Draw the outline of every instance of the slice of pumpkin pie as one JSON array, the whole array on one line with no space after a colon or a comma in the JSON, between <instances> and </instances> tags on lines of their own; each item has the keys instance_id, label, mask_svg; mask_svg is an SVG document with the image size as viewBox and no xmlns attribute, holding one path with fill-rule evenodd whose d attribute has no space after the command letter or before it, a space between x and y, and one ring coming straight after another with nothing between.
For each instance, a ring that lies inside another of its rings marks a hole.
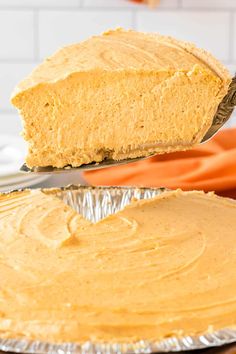
<instances>
[{"instance_id":1,"label":"slice of pumpkin pie","mask_svg":"<svg viewBox=\"0 0 236 354\"><path fill-rule=\"evenodd\" d=\"M229 73L221 64L208 53L191 44L156 34L141 33L130 30L110 30L102 35L93 37L81 43L68 46L61 49L52 56L48 58L17 86L12 98L12 103L18 108L24 124L24 137L28 142L29 148L26 162L29 167L38 166L46 166L63 167L67 165L76 166L100 161L106 158L118 160L167 152L187 149L199 143L210 126L219 103L227 92L230 81Z\"/></svg>"}]
</instances>

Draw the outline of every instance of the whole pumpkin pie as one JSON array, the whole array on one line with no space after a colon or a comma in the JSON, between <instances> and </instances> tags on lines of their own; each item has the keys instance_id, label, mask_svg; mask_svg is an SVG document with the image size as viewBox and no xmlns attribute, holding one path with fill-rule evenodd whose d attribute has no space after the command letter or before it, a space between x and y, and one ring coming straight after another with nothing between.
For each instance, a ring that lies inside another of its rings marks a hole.
<instances>
[{"instance_id":1,"label":"whole pumpkin pie","mask_svg":"<svg viewBox=\"0 0 236 354\"><path fill-rule=\"evenodd\" d=\"M38 191L22 191L0 196L0 338L20 338L54 342L77 342L82 343L89 340L95 342L131 342L143 339L159 341L167 337L174 336L197 335L219 329L236 327L236 274L235 270L236 258L235 232L236 228L236 202L231 200L200 192L183 192L179 190L164 193L150 200L134 201L125 209L94 224L84 219L55 196Z\"/></svg>"},{"instance_id":2,"label":"whole pumpkin pie","mask_svg":"<svg viewBox=\"0 0 236 354\"><path fill-rule=\"evenodd\" d=\"M12 103L18 108L24 124L24 135L29 147L26 162L29 167L38 166L46 166L63 167L68 165L75 166L101 161L106 158L117 160L179 150L185 150L199 143L211 125L215 113L220 102L227 92L230 81L229 73L213 56L191 44L156 34L150 34L119 29L108 31L102 35L93 37L83 42L63 48L47 59L17 86L12 97Z\"/></svg>"}]
</instances>

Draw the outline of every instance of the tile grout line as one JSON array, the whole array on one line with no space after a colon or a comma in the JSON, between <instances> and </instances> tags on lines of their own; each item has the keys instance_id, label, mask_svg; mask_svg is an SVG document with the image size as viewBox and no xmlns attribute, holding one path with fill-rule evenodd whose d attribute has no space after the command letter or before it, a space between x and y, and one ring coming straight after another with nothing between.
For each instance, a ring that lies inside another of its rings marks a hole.
<instances>
[{"instance_id":1,"label":"tile grout line","mask_svg":"<svg viewBox=\"0 0 236 354\"><path fill-rule=\"evenodd\" d=\"M132 15L131 20L132 24L131 22L132 28L132 29L136 29L137 23L136 15L136 11L131 11L131 17Z\"/></svg>"},{"instance_id":2,"label":"tile grout line","mask_svg":"<svg viewBox=\"0 0 236 354\"><path fill-rule=\"evenodd\" d=\"M38 10L34 10L34 61L38 61L39 59L39 12Z\"/></svg>"},{"instance_id":3,"label":"tile grout line","mask_svg":"<svg viewBox=\"0 0 236 354\"><path fill-rule=\"evenodd\" d=\"M178 0L178 7L179 9L183 9L183 7L182 0Z\"/></svg>"},{"instance_id":4,"label":"tile grout line","mask_svg":"<svg viewBox=\"0 0 236 354\"><path fill-rule=\"evenodd\" d=\"M26 59L22 58L0 58L0 64L31 64L38 63L39 61L39 59L35 60L34 58L32 59L24 58Z\"/></svg>"},{"instance_id":5,"label":"tile grout line","mask_svg":"<svg viewBox=\"0 0 236 354\"><path fill-rule=\"evenodd\" d=\"M16 115L18 114L17 111L15 111L13 107L12 108L4 109L1 108L0 111L0 116L1 114L4 115L2 114L11 115Z\"/></svg>"},{"instance_id":6,"label":"tile grout line","mask_svg":"<svg viewBox=\"0 0 236 354\"><path fill-rule=\"evenodd\" d=\"M139 12L150 12L150 9L141 7L142 8L136 8L132 6L128 7L124 6L119 7L111 6L107 6L102 7L96 6L84 6L83 2L81 2L81 5L73 6L59 6L61 7L51 6L46 7L44 6L33 7L27 6L20 6L22 7L17 6L13 7L0 5L0 11L41 11L45 12L62 11L76 11L74 10L81 11L79 10L91 12L96 11L100 12L119 11L131 11L133 10ZM232 8L227 7L223 8L214 8L206 7L208 8L200 7L181 7L181 0L179 0L180 8L177 2L177 7L160 7L151 11L155 13L162 12L175 12L176 10L180 10L184 12L202 12L227 13L230 11L236 11L236 6Z\"/></svg>"},{"instance_id":7,"label":"tile grout line","mask_svg":"<svg viewBox=\"0 0 236 354\"><path fill-rule=\"evenodd\" d=\"M234 57L234 12L231 11L229 15L229 46L229 50L228 55L229 61L233 61Z\"/></svg>"}]
</instances>

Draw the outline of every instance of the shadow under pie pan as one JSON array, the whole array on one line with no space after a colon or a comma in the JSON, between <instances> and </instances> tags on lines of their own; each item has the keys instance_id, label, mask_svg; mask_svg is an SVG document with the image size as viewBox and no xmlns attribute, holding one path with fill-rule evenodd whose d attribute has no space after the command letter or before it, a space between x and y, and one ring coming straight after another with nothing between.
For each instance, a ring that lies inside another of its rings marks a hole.
<instances>
[{"instance_id":1,"label":"shadow under pie pan","mask_svg":"<svg viewBox=\"0 0 236 354\"><path fill-rule=\"evenodd\" d=\"M214 332L208 332L195 337L191 336L181 337L169 337L161 341L148 341L144 339L134 343L102 343L86 342L81 344L71 343L51 343L38 341L31 341L20 339L0 339L0 350L22 353L40 353L45 354L51 353L64 354L80 353L87 354L92 353L96 354L129 353L148 353L185 351L190 350L207 348L231 343L236 341L236 329L228 328L224 328ZM76 186L70 186L57 189L44 189L45 194L53 194L62 200L91 222L96 222L103 218L120 210L130 203L133 198L138 199L150 199L164 192L165 188L143 188L121 187L98 187Z\"/></svg>"}]
</instances>

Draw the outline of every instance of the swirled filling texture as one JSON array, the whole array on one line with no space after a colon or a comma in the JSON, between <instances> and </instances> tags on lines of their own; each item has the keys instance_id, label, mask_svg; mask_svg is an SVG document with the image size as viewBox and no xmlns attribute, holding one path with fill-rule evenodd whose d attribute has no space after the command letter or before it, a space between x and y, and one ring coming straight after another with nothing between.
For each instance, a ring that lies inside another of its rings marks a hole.
<instances>
[{"instance_id":1,"label":"swirled filling texture","mask_svg":"<svg viewBox=\"0 0 236 354\"><path fill-rule=\"evenodd\" d=\"M94 224L84 219L68 206L55 197L38 191L32 192L26 191L0 196L0 337L36 339L55 342L71 341L82 342L89 340L97 341L126 342L142 339L159 340L172 335L190 335L236 325L236 275L235 271L236 257L236 205L234 201L199 192L183 192L179 190L165 193L150 200L134 201L125 209Z\"/></svg>"}]
</instances>

